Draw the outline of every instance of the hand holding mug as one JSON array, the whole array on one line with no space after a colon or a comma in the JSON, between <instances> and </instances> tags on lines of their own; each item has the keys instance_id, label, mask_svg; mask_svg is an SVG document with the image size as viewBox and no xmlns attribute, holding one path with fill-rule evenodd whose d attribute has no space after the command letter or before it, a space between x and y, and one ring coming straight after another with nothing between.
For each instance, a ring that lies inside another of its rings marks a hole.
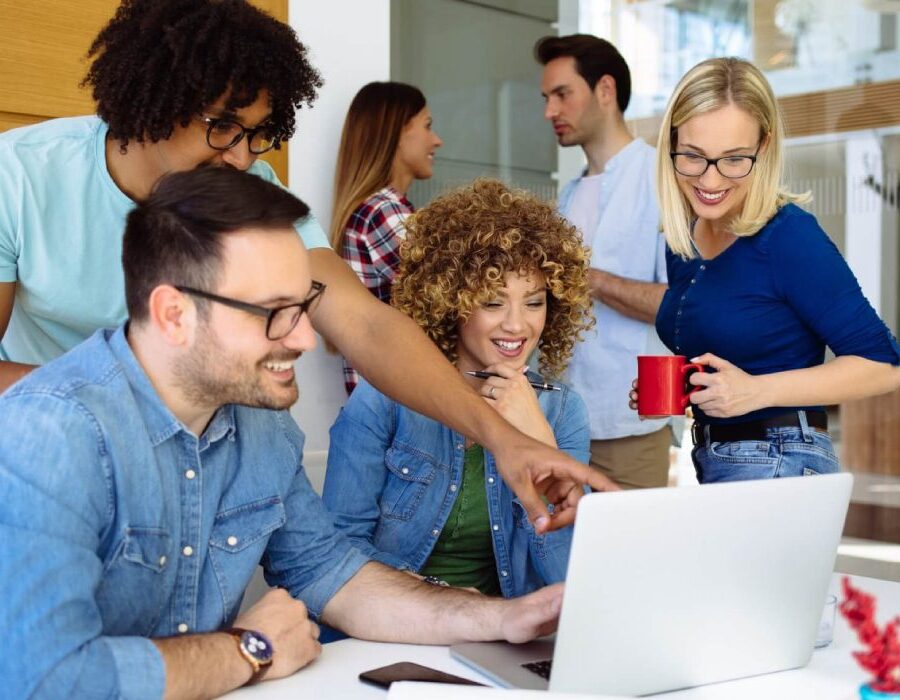
<instances>
[{"instance_id":1,"label":"hand holding mug","mask_svg":"<svg viewBox=\"0 0 900 700\"><path fill-rule=\"evenodd\" d=\"M691 402L695 404L708 416L718 418L740 416L771 405L766 399L762 392L764 377L750 375L731 363L710 353L692 359L692 362L711 367L717 371L713 373L695 374L690 379L691 384L696 386L690 398Z\"/></svg>"}]
</instances>

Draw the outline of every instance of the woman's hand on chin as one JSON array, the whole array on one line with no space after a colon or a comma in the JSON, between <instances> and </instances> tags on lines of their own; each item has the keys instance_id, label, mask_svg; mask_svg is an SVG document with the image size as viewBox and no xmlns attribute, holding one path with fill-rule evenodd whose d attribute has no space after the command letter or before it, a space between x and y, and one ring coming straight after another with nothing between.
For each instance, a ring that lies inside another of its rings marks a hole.
<instances>
[{"instance_id":1,"label":"woman's hand on chin","mask_svg":"<svg viewBox=\"0 0 900 700\"><path fill-rule=\"evenodd\" d=\"M480 393L491 406L505 419L523 433L556 448L554 434L545 417L538 401L537 391L531 387L526 372L529 367L513 368L503 362L485 367L484 371L500 375L484 380Z\"/></svg>"}]
</instances>

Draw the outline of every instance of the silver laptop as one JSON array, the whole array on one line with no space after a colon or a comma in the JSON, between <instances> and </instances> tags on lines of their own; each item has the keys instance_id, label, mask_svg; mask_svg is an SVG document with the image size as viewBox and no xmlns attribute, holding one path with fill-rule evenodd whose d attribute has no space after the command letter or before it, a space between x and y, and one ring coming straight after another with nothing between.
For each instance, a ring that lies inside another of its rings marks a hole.
<instances>
[{"instance_id":1,"label":"silver laptop","mask_svg":"<svg viewBox=\"0 0 900 700\"><path fill-rule=\"evenodd\" d=\"M557 637L519 646L502 642L462 644L451 647L451 654L502 686L570 692L642 695L805 666L810 659L849 502L853 476L839 474L588 495L579 504Z\"/></svg>"}]
</instances>

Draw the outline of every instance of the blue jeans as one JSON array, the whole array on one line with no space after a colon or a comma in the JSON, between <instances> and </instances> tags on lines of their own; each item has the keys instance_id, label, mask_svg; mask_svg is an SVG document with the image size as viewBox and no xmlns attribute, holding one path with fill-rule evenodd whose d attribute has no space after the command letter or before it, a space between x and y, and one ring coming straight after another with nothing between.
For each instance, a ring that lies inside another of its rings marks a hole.
<instances>
[{"instance_id":1,"label":"blue jeans","mask_svg":"<svg viewBox=\"0 0 900 700\"><path fill-rule=\"evenodd\" d=\"M707 445L696 445L691 453L699 483L708 483L787 477L834 473L839 472L840 468L829 434L808 427L805 412L800 411L801 427L768 428L766 439L728 442L712 442Z\"/></svg>"}]
</instances>

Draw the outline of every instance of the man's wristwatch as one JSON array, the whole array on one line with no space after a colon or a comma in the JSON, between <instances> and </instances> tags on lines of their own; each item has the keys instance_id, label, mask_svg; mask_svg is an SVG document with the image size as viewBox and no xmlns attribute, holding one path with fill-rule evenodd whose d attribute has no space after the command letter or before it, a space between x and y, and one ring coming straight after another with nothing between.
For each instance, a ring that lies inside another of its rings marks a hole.
<instances>
[{"instance_id":1,"label":"man's wristwatch","mask_svg":"<svg viewBox=\"0 0 900 700\"><path fill-rule=\"evenodd\" d=\"M272 664L274 653L273 647L269 639L260 632L235 627L228 629L227 633L232 635L237 642L240 653L251 666L253 670L252 678L244 685L251 685L260 681L264 676Z\"/></svg>"}]
</instances>

